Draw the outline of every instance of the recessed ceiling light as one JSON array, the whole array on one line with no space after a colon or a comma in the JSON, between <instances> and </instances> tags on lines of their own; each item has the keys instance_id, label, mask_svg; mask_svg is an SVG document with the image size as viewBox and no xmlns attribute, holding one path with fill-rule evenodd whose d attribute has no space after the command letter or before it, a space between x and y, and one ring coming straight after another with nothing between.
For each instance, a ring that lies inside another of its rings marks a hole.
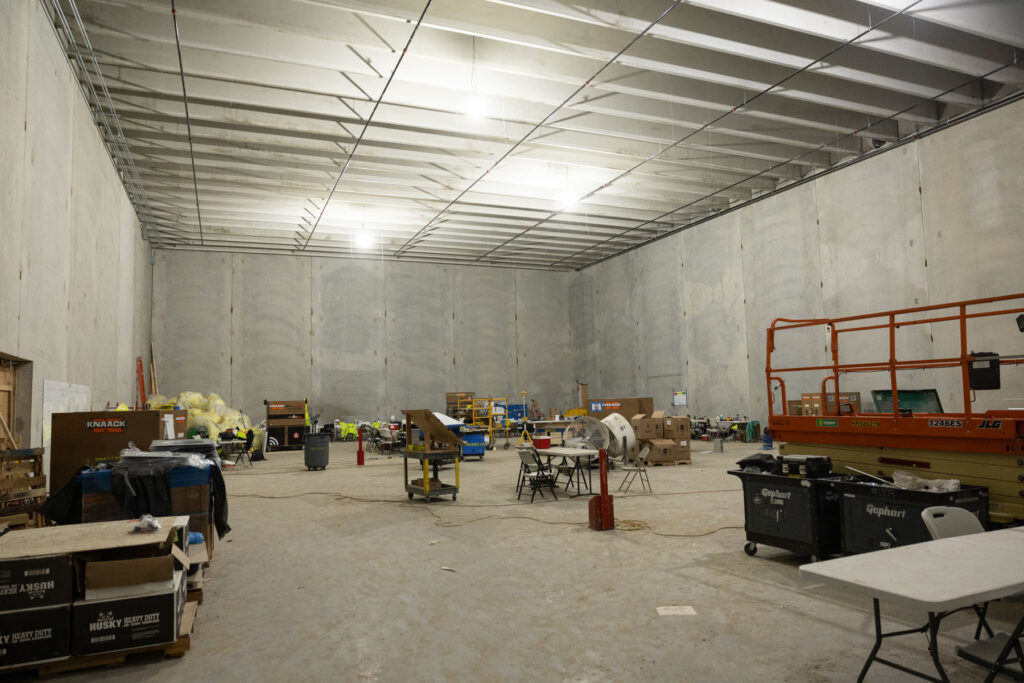
<instances>
[{"instance_id":1,"label":"recessed ceiling light","mask_svg":"<svg viewBox=\"0 0 1024 683\"><path fill-rule=\"evenodd\" d=\"M479 119L486 118L488 114L488 109L487 102L482 98L478 96L473 96L464 104L464 113L471 118Z\"/></svg>"},{"instance_id":2,"label":"recessed ceiling light","mask_svg":"<svg viewBox=\"0 0 1024 683\"><path fill-rule=\"evenodd\" d=\"M575 208L579 201L579 195L575 193L568 193L568 192L561 195L559 206L561 210L571 210Z\"/></svg>"},{"instance_id":3,"label":"recessed ceiling light","mask_svg":"<svg viewBox=\"0 0 1024 683\"><path fill-rule=\"evenodd\" d=\"M355 234L352 241L353 245L356 249L369 249L374 247L375 243L375 236L370 232L366 231L362 231Z\"/></svg>"}]
</instances>

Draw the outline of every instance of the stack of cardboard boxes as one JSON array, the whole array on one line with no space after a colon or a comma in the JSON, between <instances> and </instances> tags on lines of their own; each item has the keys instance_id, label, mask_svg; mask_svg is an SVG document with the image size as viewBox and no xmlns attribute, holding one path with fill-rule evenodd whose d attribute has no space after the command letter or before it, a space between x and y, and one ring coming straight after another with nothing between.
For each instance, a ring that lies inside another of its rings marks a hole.
<instances>
[{"instance_id":1,"label":"stack of cardboard boxes","mask_svg":"<svg viewBox=\"0 0 1024 683\"><path fill-rule=\"evenodd\" d=\"M12 668L33 667L73 657L160 646L177 642L179 635L190 630L195 606L186 611L186 575L192 562L188 550L188 517L160 517L161 529L150 533L133 532L134 521L72 525L13 531L0 538L0 679Z\"/></svg>"},{"instance_id":2,"label":"stack of cardboard boxes","mask_svg":"<svg viewBox=\"0 0 1024 683\"><path fill-rule=\"evenodd\" d=\"M630 421L642 450L646 445L650 449L646 460L648 464L666 465L687 464L692 462L690 454L690 419L685 416L665 416L664 411L653 411L649 415L642 413L634 415Z\"/></svg>"},{"instance_id":3,"label":"stack of cardboard boxes","mask_svg":"<svg viewBox=\"0 0 1024 683\"><path fill-rule=\"evenodd\" d=\"M207 467L198 467L183 465L170 471L167 476L170 489L172 515L188 515L190 531L203 533L208 557L213 555L215 531L211 523L210 500L211 470ZM89 523L127 519L129 515L124 512L111 490L112 481L110 469L81 473L82 489L82 522Z\"/></svg>"}]
</instances>

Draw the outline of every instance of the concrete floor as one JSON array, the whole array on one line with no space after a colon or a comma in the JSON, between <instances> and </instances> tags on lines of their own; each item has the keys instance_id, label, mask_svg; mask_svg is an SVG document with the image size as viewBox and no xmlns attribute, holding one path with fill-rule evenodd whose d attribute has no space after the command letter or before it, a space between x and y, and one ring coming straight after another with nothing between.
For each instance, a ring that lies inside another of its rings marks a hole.
<instances>
[{"instance_id":1,"label":"concrete floor","mask_svg":"<svg viewBox=\"0 0 1024 683\"><path fill-rule=\"evenodd\" d=\"M139 660L119 668L73 673L72 679L123 681L403 680L728 681L853 681L872 643L869 599L803 582L796 568L805 560L763 545L756 557L745 556L740 482L724 472L755 447L730 443L724 454L694 453L692 466L650 468L655 495L616 495L616 520L642 520L650 529L598 533L587 529L586 498L518 504L513 490L519 464L514 450L496 451L462 465L459 501L408 502L402 486L401 459L370 459L364 468L355 468L355 445L332 443L330 467L322 472L306 472L299 452L270 453L268 462L227 474L233 532L218 542L190 652L179 660ZM977 669L955 657L955 645L968 642L974 625L966 615L956 615L942 628L941 655L953 680L983 680ZM913 635L884 646L889 657L921 669L929 665L923 636ZM995 606L993 623L1007 631L1014 616L1012 606ZM658 606L692 606L695 616L658 616ZM911 680L877 665L868 681ZM898 612L887 626L916 623L923 616ZM623 475L611 472L613 489Z\"/></svg>"}]
</instances>

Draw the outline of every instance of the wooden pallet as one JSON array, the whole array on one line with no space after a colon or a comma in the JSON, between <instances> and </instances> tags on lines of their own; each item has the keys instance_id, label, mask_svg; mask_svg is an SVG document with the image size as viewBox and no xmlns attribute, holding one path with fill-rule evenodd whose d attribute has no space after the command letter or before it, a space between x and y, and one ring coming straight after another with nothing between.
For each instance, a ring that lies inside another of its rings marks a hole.
<instances>
[{"instance_id":1,"label":"wooden pallet","mask_svg":"<svg viewBox=\"0 0 1024 683\"><path fill-rule=\"evenodd\" d=\"M692 460L677 460L673 461L648 462L647 465L656 467L659 466L672 466L684 464L692 464Z\"/></svg>"},{"instance_id":2,"label":"wooden pallet","mask_svg":"<svg viewBox=\"0 0 1024 683\"><path fill-rule=\"evenodd\" d=\"M46 496L46 478L43 472L43 449L22 449L0 452L0 515L12 515L24 513L30 515L30 524L38 525L39 519L35 512Z\"/></svg>"},{"instance_id":3,"label":"wooden pallet","mask_svg":"<svg viewBox=\"0 0 1024 683\"><path fill-rule=\"evenodd\" d=\"M52 676L72 671L100 667L112 667L124 665L128 660L139 655L151 655L159 652L163 658L177 658L183 656L190 648L190 638L194 625L198 603L190 602L185 605L177 640L172 643L130 650L72 657L62 660L32 665L13 670L22 672L35 670L40 677Z\"/></svg>"}]
</instances>

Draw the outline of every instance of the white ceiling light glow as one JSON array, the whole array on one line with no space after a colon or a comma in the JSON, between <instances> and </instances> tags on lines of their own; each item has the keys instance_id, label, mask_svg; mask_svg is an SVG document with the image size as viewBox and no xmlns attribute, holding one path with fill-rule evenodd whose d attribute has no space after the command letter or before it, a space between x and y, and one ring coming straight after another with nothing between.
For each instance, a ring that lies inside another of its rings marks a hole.
<instances>
[{"instance_id":1,"label":"white ceiling light glow","mask_svg":"<svg viewBox=\"0 0 1024 683\"><path fill-rule=\"evenodd\" d=\"M562 211L569 211L575 209L580 200L580 193L570 192L565 192L560 196L559 206Z\"/></svg>"},{"instance_id":2,"label":"white ceiling light glow","mask_svg":"<svg viewBox=\"0 0 1024 683\"><path fill-rule=\"evenodd\" d=\"M376 243L376 239L373 233L365 230L354 233L352 241L353 247L357 249L364 250L372 249Z\"/></svg>"},{"instance_id":3,"label":"white ceiling light glow","mask_svg":"<svg viewBox=\"0 0 1024 683\"><path fill-rule=\"evenodd\" d=\"M475 119L482 119L487 117L489 113L489 108L487 102L482 98L475 95L465 102L463 109L464 113L468 116Z\"/></svg>"}]
</instances>

